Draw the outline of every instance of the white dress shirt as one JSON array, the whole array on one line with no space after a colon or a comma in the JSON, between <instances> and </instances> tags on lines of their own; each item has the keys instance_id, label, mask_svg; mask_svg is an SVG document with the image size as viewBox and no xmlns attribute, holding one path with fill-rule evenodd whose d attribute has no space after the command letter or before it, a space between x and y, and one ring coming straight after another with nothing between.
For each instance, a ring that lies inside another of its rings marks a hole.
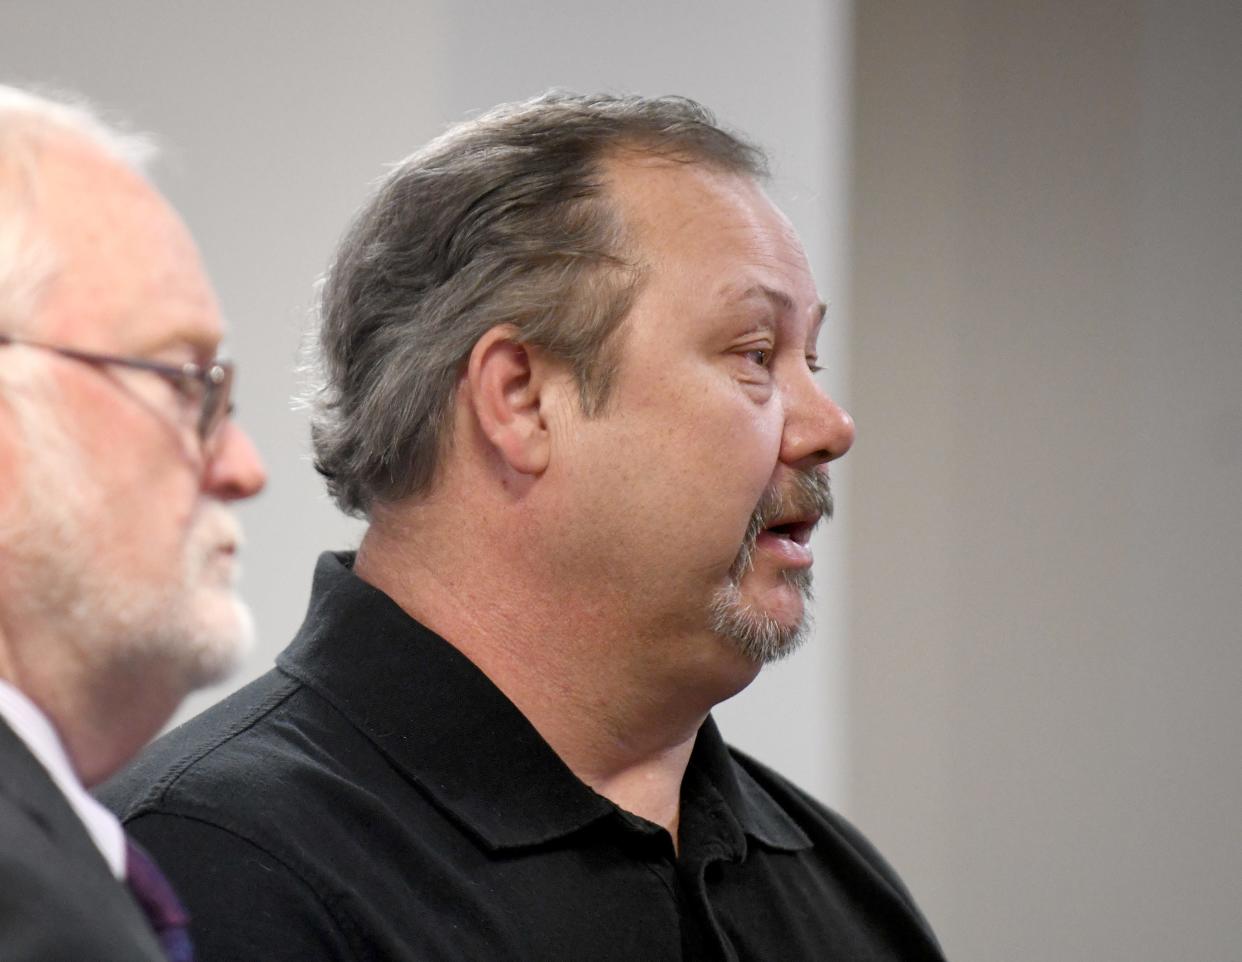
<instances>
[{"instance_id":1,"label":"white dress shirt","mask_svg":"<svg viewBox=\"0 0 1242 962\"><path fill-rule=\"evenodd\" d=\"M126 848L124 831L118 819L87 792L72 769L63 745L50 721L22 692L0 679L0 715L47 771L83 824L115 876L122 881L125 877Z\"/></svg>"}]
</instances>

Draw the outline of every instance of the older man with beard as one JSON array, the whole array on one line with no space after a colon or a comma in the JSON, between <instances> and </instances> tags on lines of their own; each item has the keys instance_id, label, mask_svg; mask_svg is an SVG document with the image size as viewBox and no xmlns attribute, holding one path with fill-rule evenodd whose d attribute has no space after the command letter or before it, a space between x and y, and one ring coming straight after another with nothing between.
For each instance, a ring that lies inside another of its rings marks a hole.
<instances>
[{"instance_id":1,"label":"older man with beard","mask_svg":"<svg viewBox=\"0 0 1242 962\"><path fill-rule=\"evenodd\" d=\"M763 155L687 100L554 95L500 108L453 129L394 168L345 237L323 289L320 344L323 378L312 426L318 466L339 506L370 521L358 552L321 557L305 626L271 673L164 739L106 794L134 832L158 853L186 894L204 959L872 959L940 959L934 939L897 876L847 822L759 763L726 746L708 713L806 635L811 530L831 512L826 464L851 447L854 425L817 383L816 337L825 312L796 233L762 192Z\"/></svg>"},{"instance_id":2,"label":"older man with beard","mask_svg":"<svg viewBox=\"0 0 1242 962\"><path fill-rule=\"evenodd\" d=\"M86 110L0 86L0 586L0 958L18 961L190 959L183 912L158 869L126 837L117 819L84 791L112 774L161 728L187 691L220 679L236 661L251 632L248 614L232 589L239 530L225 503L259 492L264 472L250 441L229 419L232 366L216 359L223 322L192 241L178 217L139 172L144 142L108 129Z\"/></svg>"}]
</instances>

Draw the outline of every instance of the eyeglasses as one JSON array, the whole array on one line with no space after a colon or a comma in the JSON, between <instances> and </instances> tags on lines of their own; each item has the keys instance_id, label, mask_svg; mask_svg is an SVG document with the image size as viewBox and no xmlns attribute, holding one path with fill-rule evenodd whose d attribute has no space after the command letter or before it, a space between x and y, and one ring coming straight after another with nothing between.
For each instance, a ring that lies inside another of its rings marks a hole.
<instances>
[{"instance_id":1,"label":"eyeglasses","mask_svg":"<svg viewBox=\"0 0 1242 962\"><path fill-rule=\"evenodd\" d=\"M199 407L197 430L200 441L206 444L233 410L230 400L234 371L232 363L216 360L204 366L190 362L180 365L167 364L145 359L110 355L43 343L0 333L0 346L17 345L48 351L75 360L94 365L112 365L151 372L163 378L189 403Z\"/></svg>"}]
</instances>

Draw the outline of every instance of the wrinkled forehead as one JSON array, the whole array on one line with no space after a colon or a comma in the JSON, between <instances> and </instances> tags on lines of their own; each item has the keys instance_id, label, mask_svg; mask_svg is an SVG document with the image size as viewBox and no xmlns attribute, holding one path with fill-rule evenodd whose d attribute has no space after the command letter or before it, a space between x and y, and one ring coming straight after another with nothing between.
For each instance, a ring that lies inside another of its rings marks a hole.
<instances>
[{"instance_id":1,"label":"wrinkled forehead","mask_svg":"<svg viewBox=\"0 0 1242 962\"><path fill-rule=\"evenodd\" d=\"M51 250L55 266L41 296L34 319L40 337L93 350L144 355L180 345L196 354L213 354L224 332L217 300L204 273L198 251L180 218L144 177L88 144L72 140L47 146L41 157L37 206L32 215L35 229Z\"/></svg>"},{"instance_id":2,"label":"wrinkled forehead","mask_svg":"<svg viewBox=\"0 0 1242 962\"><path fill-rule=\"evenodd\" d=\"M609 191L624 226L631 253L643 266L648 285L716 301L753 300L768 303L782 314L792 315L817 328L825 313L801 242L789 219L775 206L754 178L709 167L654 158L633 158L616 163L610 171Z\"/></svg>"},{"instance_id":3,"label":"wrinkled forehead","mask_svg":"<svg viewBox=\"0 0 1242 962\"><path fill-rule=\"evenodd\" d=\"M681 251L709 250L740 242L753 246L766 241L789 249L783 253L802 256L802 245L789 219L774 205L758 182L748 175L723 170L717 166L629 152L614 158L605 165L607 194L630 241L656 260Z\"/></svg>"}]
</instances>

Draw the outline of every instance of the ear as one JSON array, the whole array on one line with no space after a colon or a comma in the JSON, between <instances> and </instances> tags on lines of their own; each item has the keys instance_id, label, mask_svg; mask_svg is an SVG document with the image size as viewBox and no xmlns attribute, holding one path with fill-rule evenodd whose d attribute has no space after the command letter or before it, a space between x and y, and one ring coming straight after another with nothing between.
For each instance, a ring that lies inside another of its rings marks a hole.
<instances>
[{"instance_id":1,"label":"ear","mask_svg":"<svg viewBox=\"0 0 1242 962\"><path fill-rule=\"evenodd\" d=\"M498 455L514 471L527 475L542 475L549 462L551 443L549 428L542 406L548 384L548 368L540 350L519 342L517 328L512 325L499 325L486 332L475 345L469 357L466 375L475 415L482 433L490 442Z\"/></svg>"}]
</instances>

